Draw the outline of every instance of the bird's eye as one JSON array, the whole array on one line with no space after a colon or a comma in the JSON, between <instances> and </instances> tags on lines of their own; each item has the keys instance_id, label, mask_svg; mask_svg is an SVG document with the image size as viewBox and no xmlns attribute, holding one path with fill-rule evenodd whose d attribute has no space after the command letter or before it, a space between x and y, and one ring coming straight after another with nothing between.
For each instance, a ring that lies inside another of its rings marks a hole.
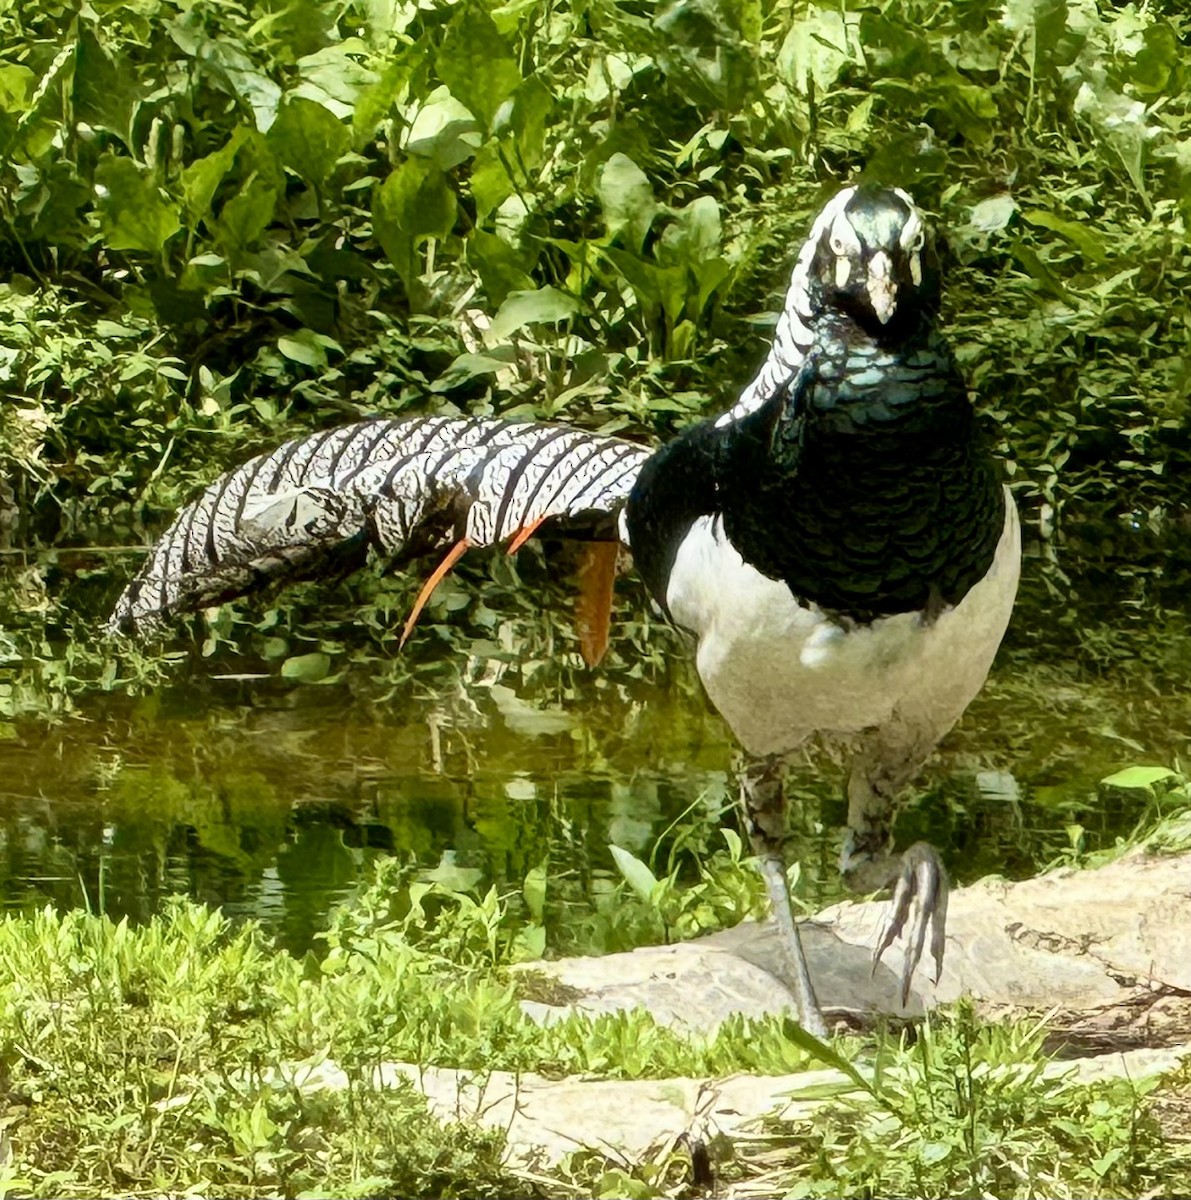
<instances>
[{"instance_id":1,"label":"bird's eye","mask_svg":"<svg viewBox=\"0 0 1191 1200\"><path fill-rule=\"evenodd\" d=\"M925 241L925 230L920 230L915 237L910 248L912 252L918 252L924 247Z\"/></svg>"},{"instance_id":2,"label":"bird's eye","mask_svg":"<svg viewBox=\"0 0 1191 1200\"><path fill-rule=\"evenodd\" d=\"M842 238L837 235L831 238L830 245L832 252L837 255L842 255L845 251L845 244Z\"/></svg>"}]
</instances>

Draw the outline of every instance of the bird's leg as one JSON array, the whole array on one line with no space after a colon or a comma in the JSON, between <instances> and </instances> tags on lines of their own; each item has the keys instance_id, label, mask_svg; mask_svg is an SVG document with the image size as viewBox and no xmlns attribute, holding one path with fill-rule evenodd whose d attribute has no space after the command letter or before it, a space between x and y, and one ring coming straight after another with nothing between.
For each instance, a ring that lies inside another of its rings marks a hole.
<instances>
[{"instance_id":1,"label":"bird's leg","mask_svg":"<svg viewBox=\"0 0 1191 1200\"><path fill-rule=\"evenodd\" d=\"M905 760L891 771L888 757L882 770L874 764L881 756L856 756L848 781L848 827L840 864L845 881L856 891L870 891L892 887L890 910L874 950L873 969L894 940L904 933L905 943L901 977L901 1002L904 1008L909 996L912 977L921 959L929 930L931 955L935 965L935 982L940 978L945 946L945 929L949 889L945 871L936 851L926 842L915 843L898 859L891 852L896 793L914 771Z\"/></svg>"},{"instance_id":2,"label":"bird's leg","mask_svg":"<svg viewBox=\"0 0 1191 1200\"><path fill-rule=\"evenodd\" d=\"M778 756L759 757L751 756L745 759L740 771L742 805L754 852L757 856L779 932L783 973L793 992L800 1024L815 1036L826 1037L827 1030L812 984L797 925L791 911L783 853L786 827L783 760Z\"/></svg>"}]
</instances>

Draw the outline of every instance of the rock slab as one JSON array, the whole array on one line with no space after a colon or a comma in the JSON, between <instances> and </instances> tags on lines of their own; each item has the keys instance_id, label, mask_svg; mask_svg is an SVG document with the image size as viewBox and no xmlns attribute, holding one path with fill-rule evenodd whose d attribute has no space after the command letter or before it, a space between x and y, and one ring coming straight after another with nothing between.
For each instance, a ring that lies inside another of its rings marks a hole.
<instances>
[{"instance_id":1,"label":"rock slab","mask_svg":"<svg viewBox=\"0 0 1191 1200\"><path fill-rule=\"evenodd\" d=\"M919 965L905 1009L900 1004L897 943L873 972L872 953L887 909L885 901L840 904L801 924L803 941L819 999L827 1014L855 1024L870 1024L879 1014L913 1017L938 1004L969 996L983 1013L1057 1012L1057 1027L1076 1048L1108 1050L1191 1041L1191 855L1160 856L1135 852L1096 870L1060 870L1022 883L989 879L951 893L944 968L937 983L928 975L929 961ZM753 1017L792 1011L789 994L778 977L775 929L769 924L747 923L696 941L595 958L584 957L531 965L561 986L568 999L562 1006L526 1000L524 1007L535 1019L548 1020L574 1010L596 1013L643 1007L665 1024L709 1033L734 1012Z\"/></svg>"}]
</instances>

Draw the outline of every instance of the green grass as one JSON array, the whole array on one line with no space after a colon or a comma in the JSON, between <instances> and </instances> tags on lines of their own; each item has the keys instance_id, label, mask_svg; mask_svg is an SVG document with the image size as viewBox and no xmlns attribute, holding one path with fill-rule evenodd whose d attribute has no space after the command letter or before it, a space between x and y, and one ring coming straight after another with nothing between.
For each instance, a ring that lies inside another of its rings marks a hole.
<instances>
[{"instance_id":1,"label":"green grass","mask_svg":"<svg viewBox=\"0 0 1191 1200\"><path fill-rule=\"evenodd\" d=\"M531 990L506 968L527 950L522 899L460 890L448 881L409 880L390 860L354 903L336 913L323 955L299 960L276 950L253 923L236 926L202 906L179 900L141 927L81 911L10 916L0 922L0 1065L7 1151L0 1169L0 1192L44 1196L170 1194L271 1195L662 1195L684 1187L683 1155L629 1164L586 1153L533 1177L502 1166L500 1134L437 1123L413 1089L378 1087L374 1069L383 1062L627 1079L783 1073L830 1065L844 1075L810 1119L712 1148L720 1181L796 1195L1031 1196L1136 1196L1191 1180L1190 1166L1167 1143L1148 1106L1154 1084L1125 1081L1085 1086L1046 1076L1042 1025L984 1025L965 1008L936 1014L915 1031L821 1044L782 1020L729 1021L712 1037L679 1035L638 1012L537 1025L522 1015L518 999ZM347 1073L344 1093L312 1091L285 1084L285 1066L330 1063Z\"/></svg>"}]
</instances>

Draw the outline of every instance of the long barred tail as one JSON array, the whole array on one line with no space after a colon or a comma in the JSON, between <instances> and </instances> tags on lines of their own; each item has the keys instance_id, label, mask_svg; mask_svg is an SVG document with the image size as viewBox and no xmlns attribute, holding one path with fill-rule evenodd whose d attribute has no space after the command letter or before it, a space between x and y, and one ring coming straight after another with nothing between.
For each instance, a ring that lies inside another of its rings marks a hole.
<instances>
[{"instance_id":1,"label":"long barred tail","mask_svg":"<svg viewBox=\"0 0 1191 1200\"><path fill-rule=\"evenodd\" d=\"M132 634L150 630L174 613L193 610L251 591L273 581L317 575L328 562L373 546L389 556L407 558L448 544L493 545L545 522L576 535L612 540L617 537L617 517L650 450L627 441L560 426L489 419L428 417L403 420L374 419L294 440L249 461L213 482L196 501L181 510L116 604L109 623L111 629Z\"/></svg>"}]
</instances>

